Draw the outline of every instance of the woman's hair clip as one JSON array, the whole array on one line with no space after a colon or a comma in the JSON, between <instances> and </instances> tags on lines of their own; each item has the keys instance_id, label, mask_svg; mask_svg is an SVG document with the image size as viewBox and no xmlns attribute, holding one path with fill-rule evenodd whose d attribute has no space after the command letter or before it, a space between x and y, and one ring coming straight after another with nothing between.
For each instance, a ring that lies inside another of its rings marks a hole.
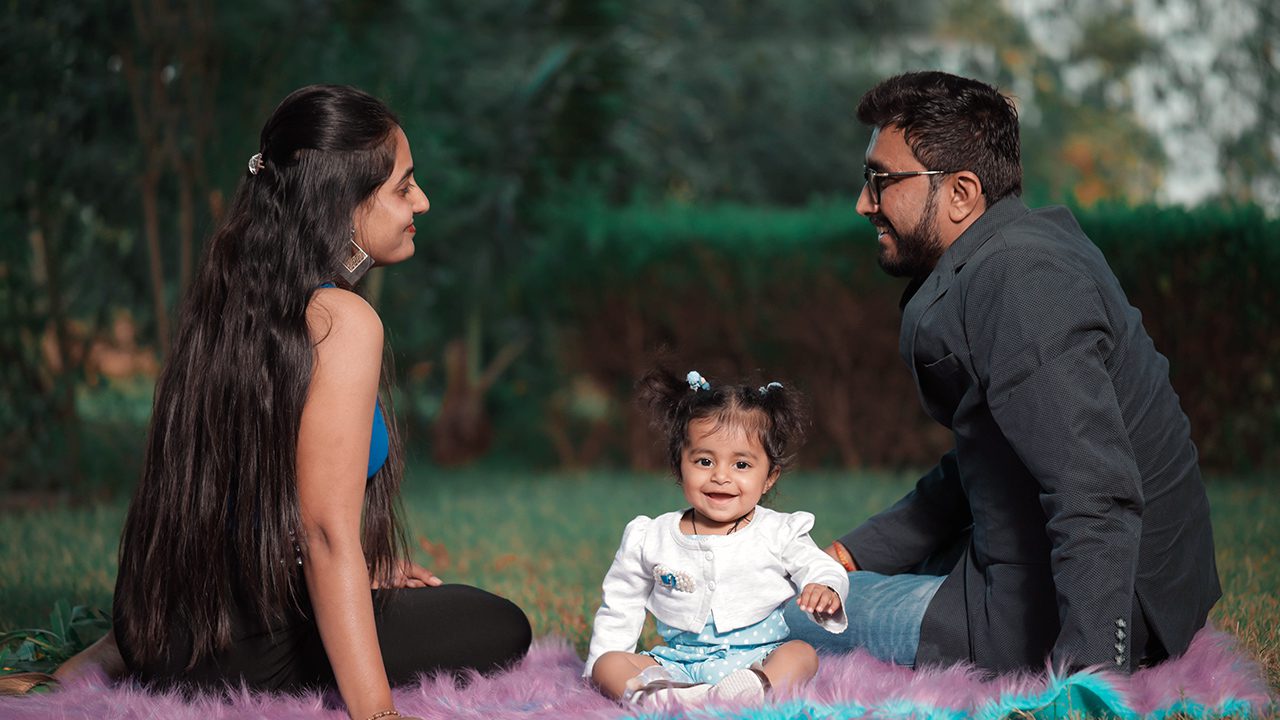
<instances>
[{"instance_id":1,"label":"woman's hair clip","mask_svg":"<svg viewBox=\"0 0 1280 720\"><path fill-rule=\"evenodd\" d=\"M248 170L251 175L257 175L265 166L262 153L256 153L249 159L248 166Z\"/></svg>"},{"instance_id":2,"label":"woman's hair clip","mask_svg":"<svg viewBox=\"0 0 1280 720\"><path fill-rule=\"evenodd\" d=\"M763 396L768 394L768 392L776 388L780 390L784 388L783 384L775 381L769 383L765 386L760 386L759 391L760 395Z\"/></svg>"},{"instance_id":3,"label":"woman's hair clip","mask_svg":"<svg viewBox=\"0 0 1280 720\"><path fill-rule=\"evenodd\" d=\"M691 371L687 374L686 378L691 390L696 392L700 390L710 390L710 384L696 371Z\"/></svg>"}]
</instances>

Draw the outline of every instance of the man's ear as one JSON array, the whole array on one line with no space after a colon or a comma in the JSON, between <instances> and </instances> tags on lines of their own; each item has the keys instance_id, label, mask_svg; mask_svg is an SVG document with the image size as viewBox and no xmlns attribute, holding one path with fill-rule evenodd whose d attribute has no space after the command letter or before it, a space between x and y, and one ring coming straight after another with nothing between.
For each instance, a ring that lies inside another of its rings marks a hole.
<instances>
[{"instance_id":1,"label":"man's ear","mask_svg":"<svg viewBox=\"0 0 1280 720\"><path fill-rule=\"evenodd\" d=\"M947 209L949 220L955 224L963 223L976 213L980 213L985 210L985 200L981 183L976 174L970 171L960 171L953 174L948 184L949 198Z\"/></svg>"}]
</instances>

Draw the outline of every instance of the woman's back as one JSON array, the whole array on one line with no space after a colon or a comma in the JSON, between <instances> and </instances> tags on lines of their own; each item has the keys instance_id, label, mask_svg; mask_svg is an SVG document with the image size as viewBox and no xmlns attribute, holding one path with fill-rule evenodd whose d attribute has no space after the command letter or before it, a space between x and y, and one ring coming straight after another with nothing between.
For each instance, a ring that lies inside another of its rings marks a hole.
<instances>
[{"instance_id":1,"label":"woman's back","mask_svg":"<svg viewBox=\"0 0 1280 720\"><path fill-rule=\"evenodd\" d=\"M178 334L157 389L142 478L132 501L121 544L114 633L128 669L143 681L268 689L336 685L354 718L386 713L391 703L389 684L439 670L493 670L523 655L530 641L529 621L511 602L472 587L445 585L429 571L409 561L396 509L402 462L395 425L377 401L382 382L383 327L375 311L351 289L368 266L404 261L414 254L414 219L430 206L415 180L407 136L381 102L351 87L310 85L287 97L269 119L225 220L210 239L197 277L183 304Z\"/></svg>"}]
</instances>

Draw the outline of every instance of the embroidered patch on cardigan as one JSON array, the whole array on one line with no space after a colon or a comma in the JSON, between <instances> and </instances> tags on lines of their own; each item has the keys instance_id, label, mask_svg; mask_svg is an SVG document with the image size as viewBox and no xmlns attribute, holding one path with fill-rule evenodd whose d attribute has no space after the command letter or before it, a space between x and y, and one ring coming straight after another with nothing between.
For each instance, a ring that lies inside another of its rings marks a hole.
<instances>
[{"instance_id":1,"label":"embroidered patch on cardigan","mask_svg":"<svg viewBox=\"0 0 1280 720\"><path fill-rule=\"evenodd\" d=\"M695 586L695 581L688 573L672 569L660 564L655 564L651 570L656 583L671 590L689 593L693 593Z\"/></svg>"}]
</instances>

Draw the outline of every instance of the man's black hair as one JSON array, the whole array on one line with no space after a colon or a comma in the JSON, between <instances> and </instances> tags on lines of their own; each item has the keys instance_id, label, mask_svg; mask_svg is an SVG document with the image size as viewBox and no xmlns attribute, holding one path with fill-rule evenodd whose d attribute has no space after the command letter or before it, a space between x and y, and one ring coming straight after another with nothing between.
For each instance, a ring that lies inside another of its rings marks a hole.
<instances>
[{"instance_id":1,"label":"man's black hair","mask_svg":"<svg viewBox=\"0 0 1280 720\"><path fill-rule=\"evenodd\" d=\"M994 87L979 81L936 71L904 73L883 81L867 92L858 103L857 116L861 122L882 129L890 125L902 130L908 147L927 169L950 171L969 170L979 177L988 206L1009 195L1021 195L1020 145L1017 112L1013 102Z\"/></svg>"}]
</instances>

